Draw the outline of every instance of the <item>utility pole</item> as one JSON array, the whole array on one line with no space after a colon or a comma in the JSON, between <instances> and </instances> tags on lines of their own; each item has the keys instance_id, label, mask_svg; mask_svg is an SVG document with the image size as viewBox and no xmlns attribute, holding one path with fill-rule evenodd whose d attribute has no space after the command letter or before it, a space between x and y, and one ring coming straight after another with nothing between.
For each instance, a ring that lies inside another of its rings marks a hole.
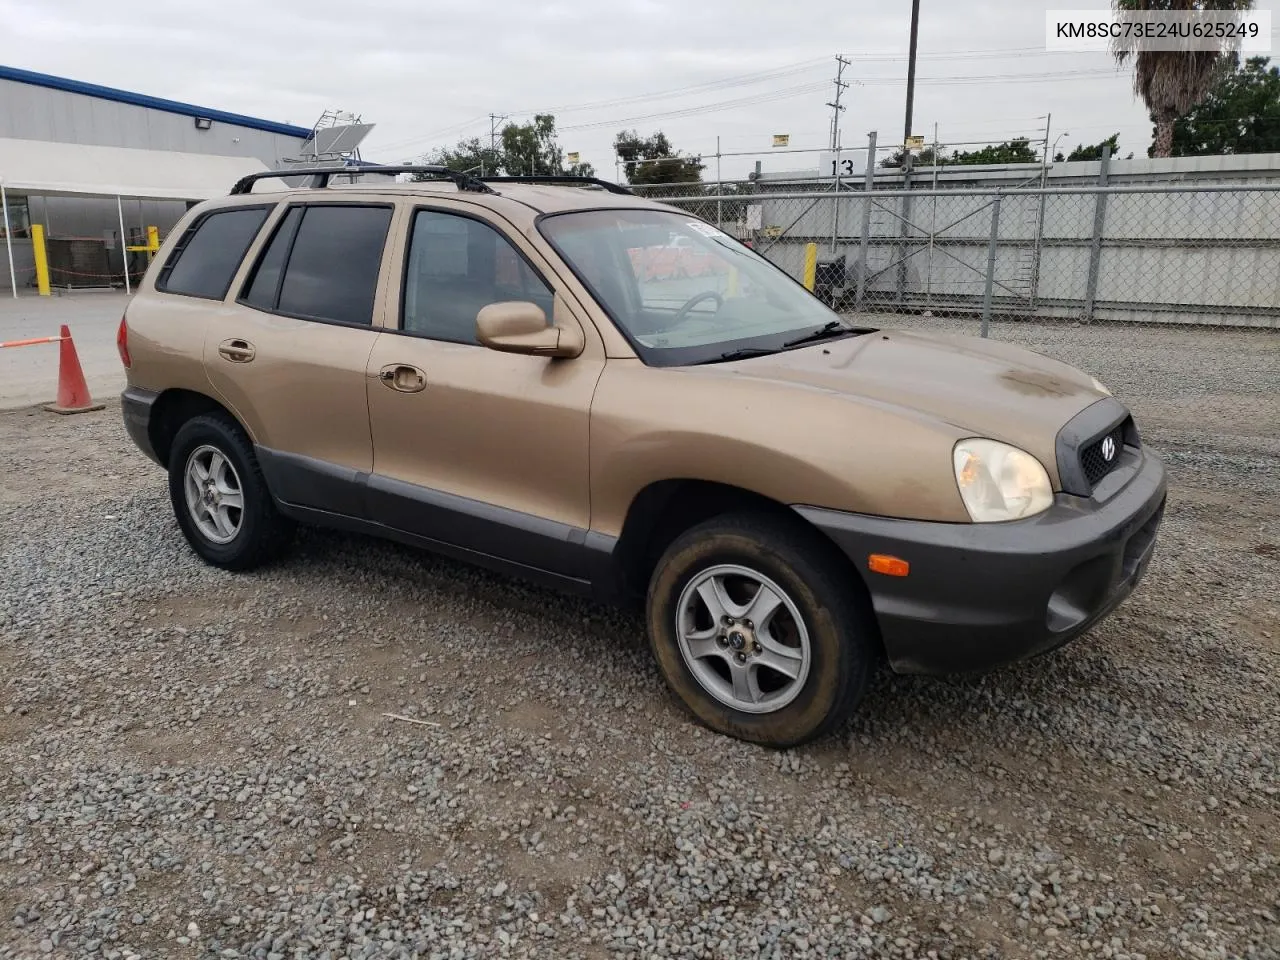
<instances>
[{"instance_id":1,"label":"utility pole","mask_svg":"<svg viewBox=\"0 0 1280 960\"><path fill-rule=\"evenodd\" d=\"M497 124L501 121L509 119L506 115L496 115L492 113L489 116L491 127L491 150L496 152Z\"/></svg>"},{"instance_id":2,"label":"utility pole","mask_svg":"<svg viewBox=\"0 0 1280 960\"><path fill-rule=\"evenodd\" d=\"M904 151L907 139L911 137L912 131L915 79L920 0L912 0L912 15L910 33L908 73L904 136Z\"/></svg>"},{"instance_id":3,"label":"utility pole","mask_svg":"<svg viewBox=\"0 0 1280 960\"><path fill-rule=\"evenodd\" d=\"M908 144L913 134L913 114L920 0L912 0L912 10L910 30L908 74L902 155L903 190L911 190L911 175L914 164L914 156ZM898 260L897 283L898 303L902 302L906 284L906 257L910 255L905 253L911 220L912 197L907 193L901 200L901 226L900 235L903 240L902 255L899 257L899 249L895 248L894 255Z\"/></svg>"},{"instance_id":4,"label":"utility pole","mask_svg":"<svg viewBox=\"0 0 1280 960\"><path fill-rule=\"evenodd\" d=\"M840 172L840 114L846 108L841 104L842 92L849 84L843 81L843 70L851 63L842 55L837 55L837 75L834 81L835 87L834 100L826 104L832 108L831 140L830 145L835 157L834 188L837 195L832 202L832 222L830 250L833 256L836 252L839 235L839 211L841 187Z\"/></svg>"},{"instance_id":5,"label":"utility pole","mask_svg":"<svg viewBox=\"0 0 1280 960\"><path fill-rule=\"evenodd\" d=\"M834 81L835 87L834 101L825 104L833 109L830 138L830 147L833 151L838 149L840 145L840 114L845 108L841 103L842 91L850 85L842 80L844 68L852 63L842 55L838 55L836 59L838 64L836 77Z\"/></svg>"}]
</instances>

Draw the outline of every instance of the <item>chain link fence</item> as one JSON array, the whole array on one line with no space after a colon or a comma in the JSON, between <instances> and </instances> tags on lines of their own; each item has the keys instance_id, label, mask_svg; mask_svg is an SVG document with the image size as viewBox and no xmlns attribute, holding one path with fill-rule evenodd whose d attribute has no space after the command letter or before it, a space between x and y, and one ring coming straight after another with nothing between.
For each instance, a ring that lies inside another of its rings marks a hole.
<instances>
[{"instance_id":1,"label":"chain link fence","mask_svg":"<svg viewBox=\"0 0 1280 960\"><path fill-rule=\"evenodd\" d=\"M717 184L677 184L634 188L638 194L681 208L744 241L840 310L971 315L982 318L983 333L991 317L1194 323L1280 328L1280 184L1230 184L861 190L849 183L747 181Z\"/></svg>"}]
</instances>

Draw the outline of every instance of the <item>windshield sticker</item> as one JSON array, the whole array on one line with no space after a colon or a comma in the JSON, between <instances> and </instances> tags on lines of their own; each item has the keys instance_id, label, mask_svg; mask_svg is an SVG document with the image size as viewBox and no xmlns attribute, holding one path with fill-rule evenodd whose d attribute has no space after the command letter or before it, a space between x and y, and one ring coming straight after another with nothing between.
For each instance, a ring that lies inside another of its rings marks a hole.
<instances>
[{"instance_id":1,"label":"windshield sticker","mask_svg":"<svg viewBox=\"0 0 1280 960\"><path fill-rule=\"evenodd\" d=\"M717 238L720 237L727 237L727 234L708 224L696 221L691 221L684 224L704 236Z\"/></svg>"}]
</instances>

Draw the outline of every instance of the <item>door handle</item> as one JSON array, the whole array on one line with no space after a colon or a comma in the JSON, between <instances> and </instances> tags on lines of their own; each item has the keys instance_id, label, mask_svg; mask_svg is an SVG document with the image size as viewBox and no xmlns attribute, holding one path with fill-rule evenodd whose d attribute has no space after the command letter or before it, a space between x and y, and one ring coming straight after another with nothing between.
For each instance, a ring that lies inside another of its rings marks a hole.
<instances>
[{"instance_id":1,"label":"door handle","mask_svg":"<svg viewBox=\"0 0 1280 960\"><path fill-rule=\"evenodd\" d=\"M425 373L415 366L404 364L390 364L380 368L379 379L384 385L401 392L411 393L420 391L425 388L427 381Z\"/></svg>"},{"instance_id":2,"label":"door handle","mask_svg":"<svg viewBox=\"0 0 1280 960\"><path fill-rule=\"evenodd\" d=\"M224 340L219 346L218 351L223 358L233 362L249 362L254 359L256 352L253 344L241 339Z\"/></svg>"}]
</instances>

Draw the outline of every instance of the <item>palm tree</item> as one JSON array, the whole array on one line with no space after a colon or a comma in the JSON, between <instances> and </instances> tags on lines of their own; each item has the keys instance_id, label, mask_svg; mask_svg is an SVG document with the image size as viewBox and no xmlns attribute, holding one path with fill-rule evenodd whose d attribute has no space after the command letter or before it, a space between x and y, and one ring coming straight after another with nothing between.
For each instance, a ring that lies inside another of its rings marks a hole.
<instances>
[{"instance_id":1,"label":"palm tree","mask_svg":"<svg viewBox=\"0 0 1280 960\"><path fill-rule=\"evenodd\" d=\"M1203 99L1211 88L1225 59L1223 51L1205 50L1132 50L1113 43L1112 50L1118 62L1123 65L1130 56L1134 61L1134 92L1144 101L1156 126L1152 156L1165 158L1171 155L1175 122ZM1112 0L1112 7L1123 21L1129 13L1152 11L1197 11L1206 10L1241 11L1253 9L1255 0Z\"/></svg>"}]
</instances>

